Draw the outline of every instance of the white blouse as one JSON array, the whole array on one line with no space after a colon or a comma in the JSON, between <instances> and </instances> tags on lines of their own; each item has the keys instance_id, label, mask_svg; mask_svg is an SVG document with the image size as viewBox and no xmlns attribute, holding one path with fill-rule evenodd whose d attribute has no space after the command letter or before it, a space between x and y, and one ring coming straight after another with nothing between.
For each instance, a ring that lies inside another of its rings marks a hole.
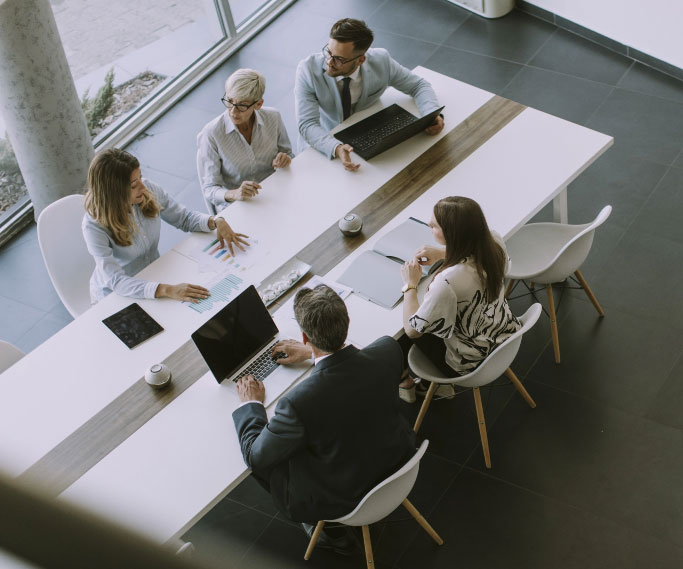
<instances>
[{"instance_id":1,"label":"white blouse","mask_svg":"<svg viewBox=\"0 0 683 569\"><path fill-rule=\"evenodd\" d=\"M150 218L144 216L137 205L132 205L132 214L136 228L130 246L120 246L114 242L109 231L103 227L86 212L82 222L82 230L88 250L95 260L96 266L90 280L91 301L95 303L114 291L123 296L138 298L154 298L159 283L147 281L133 276L159 257L158 245L160 234L160 223L161 219L184 231L209 231L209 215L189 210L173 199L159 186L147 180L143 180L144 185L152 192L161 209L160 215Z\"/></svg>"}]
</instances>

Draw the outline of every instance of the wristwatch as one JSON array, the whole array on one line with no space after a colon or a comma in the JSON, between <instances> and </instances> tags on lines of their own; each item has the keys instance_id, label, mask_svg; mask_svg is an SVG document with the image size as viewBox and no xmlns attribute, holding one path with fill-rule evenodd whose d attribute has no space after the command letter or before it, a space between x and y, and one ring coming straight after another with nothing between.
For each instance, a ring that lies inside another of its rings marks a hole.
<instances>
[{"instance_id":1,"label":"wristwatch","mask_svg":"<svg viewBox=\"0 0 683 569\"><path fill-rule=\"evenodd\" d=\"M404 295L408 290L409 290L413 289L417 291L417 285L410 285L407 283L405 284L404 284L401 290Z\"/></svg>"}]
</instances>

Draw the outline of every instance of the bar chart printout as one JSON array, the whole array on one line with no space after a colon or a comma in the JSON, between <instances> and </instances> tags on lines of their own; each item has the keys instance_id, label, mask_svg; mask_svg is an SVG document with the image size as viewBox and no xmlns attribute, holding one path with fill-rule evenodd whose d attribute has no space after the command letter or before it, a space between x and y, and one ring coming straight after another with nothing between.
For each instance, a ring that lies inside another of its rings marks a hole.
<instances>
[{"instance_id":1,"label":"bar chart printout","mask_svg":"<svg viewBox=\"0 0 683 569\"><path fill-rule=\"evenodd\" d=\"M186 303L189 307L197 312L202 313L212 308L215 302L227 302L238 293L244 280L233 274L229 274L209 288L211 296L196 303Z\"/></svg>"},{"instance_id":2,"label":"bar chart printout","mask_svg":"<svg viewBox=\"0 0 683 569\"><path fill-rule=\"evenodd\" d=\"M232 271L236 269L243 271L257 263L270 252L260 246L259 240L252 238L249 245L244 252L236 248L233 256L226 248L222 248L216 238L207 245L199 246L186 255L199 263L200 272L219 272Z\"/></svg>"}]
</instances>

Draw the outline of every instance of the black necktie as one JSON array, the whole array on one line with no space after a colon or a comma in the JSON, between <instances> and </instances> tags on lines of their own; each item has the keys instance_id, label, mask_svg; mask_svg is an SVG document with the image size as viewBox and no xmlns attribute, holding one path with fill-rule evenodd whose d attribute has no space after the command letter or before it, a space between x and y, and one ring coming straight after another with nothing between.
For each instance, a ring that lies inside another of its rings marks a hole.
<instances>
[{"instance_id":1,"label":"black necktie","mask_svg":"<svg viewBox=\"0 0 683 569\"><path fill-rule=\"evenodd\" d=\"M344 121L350 116L351 112L351 100L350 85L351 77L343 77L343 85L341 97L342 102L343 116Z\"/></svg>"}]
</instances>

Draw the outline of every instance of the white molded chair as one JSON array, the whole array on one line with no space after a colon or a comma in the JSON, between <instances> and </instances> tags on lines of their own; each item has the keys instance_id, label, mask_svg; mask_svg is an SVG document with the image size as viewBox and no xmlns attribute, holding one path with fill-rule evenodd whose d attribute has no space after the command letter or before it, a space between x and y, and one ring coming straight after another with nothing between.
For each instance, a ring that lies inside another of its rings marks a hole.
<instances>
[{"instance_id":1,"label":"white molded chair","mask_svg":"<svg viewBox=\"0 0 683 569\"><path fill-rule=\"evenodd\" d=\"M596 309L600 317L604 317L604 312L579 269L586 259L591 248L596 228L606 221L613 208L607 204L592 222L581 225L572 225L556 223L536 223L525 225L505 243L511 260L510 266L506 276L510 279L506 291L507 297L517 281L529 281L545 285L548 299L548 312L550 320L555 362L560 364L560 349L555 306L552 288L552 283L563 281L573 274Z\"/></svg>"},{"instance_id":2,"label":"white molded chair","mask_svg":"<svg viewBox=\"0 0 683 569\"><path fill-rule=\"evenodd\" d=\"M2 373L23 357L24 353L18 348L7 342L0 340L0 373Z\"/></svg>"},{"instance_id":3,"label":"white molded chair","mask_svg":"<svg viewBox=\"0 0 683 569\"><path fill-rule=\"evenodd\" d=\"M428 440L424 440L414 456L400 469L395 473L369 491L354 510L347 515L333 520L324 520L317 523L305 554L304 559L309 559L326 522L342 523L351 526L361 526L368 569L373 569L374 562L369 530L369 525L383 519L402 504L415 519L418 523L434 540L439 545L443 545L443 540L407 498L415 483L419 468L419 463L428 446Z\"/></svg>"},{"instance_id":4,"label":"white molded chair","mask_svg":"<svg viewBox=\"0 0 683 569\"><path fill-rule=\"evenodd\" d=\"M536 407L535 403L509 366L517 355L523 335L532 328L539 318L542 309L540 303L534 303L519 319L522 323L522 327L491 353L486 358L475 370L468 374L454 377L446 377L416 345L412 346L409 352L408 361L410 369L420 378L431 382L414 426L414 432L418 431L429 407L435 391L439 384L448 384L466 387L472 387L482 446L486 467L491 469L491 462L484 413L479 388L494 381L504 373L532 408Z\"/></svg>"},{"instance_id":5,"label":"white molded chair","mask_svg":"<svg viewBox=\"0 0 683 569\"><path fill-rule=\"evenodd\" d=\"M95 267L95 261L88 251L83 237L81 227L84 214L84 195L77 194L64 197L47 206L40 214L37 226L38 239L47 270L54 287L62 302L74 319L91 307L89 287L89 279Z\"/></svg>"}]
</instances>

